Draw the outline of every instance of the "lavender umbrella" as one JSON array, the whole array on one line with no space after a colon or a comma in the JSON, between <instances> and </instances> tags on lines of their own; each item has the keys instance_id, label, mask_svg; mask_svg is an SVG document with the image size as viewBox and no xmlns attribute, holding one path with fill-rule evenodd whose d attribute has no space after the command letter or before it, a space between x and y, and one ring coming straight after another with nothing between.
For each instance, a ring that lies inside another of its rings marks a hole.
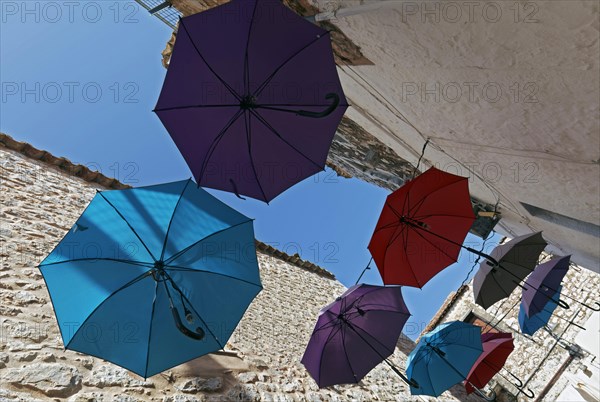
<instances>
[{"instance_id":1,"label":"lavender umbrella","mask_svg":"<svg viewBox=\"0 0 600 402\"><path fill-rule=\"evenodd\" d=\"M361 284L350 288L334 302L322 309L303 357L302 362L319 387L324 387L337 384L358 383L365 375L382 361L386 361L393 371L405 381L411 383L387 358L393 353L402 330L410 315L403 299L400 287L386 287Z\"/></svg>"},{"instance_id":2,"label":"lavender umbrella","mask_svg":"<svg viewBox=\"0 0 600 402\"><path fill-rule=\"evenodd\" d=\"M541 312L549 301L554 301L553 297L557 292L560 287L563 278L566 274L569 268L570 255L565 257L554 258L549 261L537 266L533 272L527 279L525 288L522 291L522 307L527 317L531 317ZM566 308L570 307L566 304Z\"/></svg>"},{"instance_id":3,"label":"lavender umbrella","mask_svg":"<svg viewBox=\"0 0 600 402\"><path fill-rule=\"evenodd\" d=\"M328 32L297 15L277 0L235 0L180 20L176 41L165 80L155 111L181 152L199 185L245 195L268 202L287 189L305 178L323 170L333 137L347 106L336 68Z\"/></svg>"},{"instance_id":4,"label":"lavender umbrella","mask_svg":"<svg viewBox=\"0 0 600 402\"><path fill-rule=\"evenodd\" d=\"M563 279L569 270L570 262L570 256L554 257L550 260L537 266L533 272L524 283L522 294L522 308L526 316L530 318L544 310L548 302L552 302L565 309L569 309L569 305L565 301L560 299L560 294L559 290ZM563 295L574 302L595 311L600 311L600 303L596 302L596 308L567 295Z\"/></svg>"}]
</instances>

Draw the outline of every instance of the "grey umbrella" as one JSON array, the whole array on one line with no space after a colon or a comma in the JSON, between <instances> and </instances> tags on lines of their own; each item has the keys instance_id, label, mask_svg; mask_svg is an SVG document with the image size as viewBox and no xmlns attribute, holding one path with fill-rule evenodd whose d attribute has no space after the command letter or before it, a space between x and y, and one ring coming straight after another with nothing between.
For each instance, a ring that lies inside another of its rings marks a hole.
<instances>
[{"instance_id":1,"label":"grey umbrella","mask_svg":"<svg viewBox=\"0 0 600 402\"><path fill-rule=\"evenodd\" d=\"M548 244L543 238L541 232L538 232L517 237L506 243L498 246L494 249L487 260L481 263L480 267L473 280L475 302L486 310L495 303L509 296L516 287L524 287L521 283L535 268L541 253Z\"/></svg>"}]
</instances>

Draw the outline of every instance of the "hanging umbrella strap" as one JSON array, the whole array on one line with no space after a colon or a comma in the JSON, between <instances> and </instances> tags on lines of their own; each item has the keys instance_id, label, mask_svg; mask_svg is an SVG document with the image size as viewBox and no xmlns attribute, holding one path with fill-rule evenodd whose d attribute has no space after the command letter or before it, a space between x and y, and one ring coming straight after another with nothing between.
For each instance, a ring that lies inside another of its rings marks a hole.
<instances>
[{"instance_id":1,"label":"hanging umbrella strap","mask_svg":"<svg viewBox=\"0 0 600 402\"><path fill-rule=\"evenodd\" d=\"M338 106L340 102L339 94L334 93L328 93L325 97L325 99L329 100L333 99L333 101L324 111L318 112L314 112L302 110L298 110L296 113L301 116L315 118L322 118L327 116L331 114Z\"/></svg>"},{"instance_id":2,"label":"hanging umbrella strap","mask_svg":"<svg viewBox=\"0 0 600 402\"><path fill-rule=\"evenodd\" d=\"M340 100L339 95L335 93L328 93L324 98L328 100L333 99L333 102L324 110L320 112L316 112L304 110L296 110L284 108L279 106L294 106L293 104L285 105L273 105L250 103L246 107L250 109L264 109L293 114L305 117L316 118L322 118L327 116L331 114L339 106ZM321 105L303 105L306 106L323 106ZM347 104L342 106L348 106Z\"/></svg>"}]
</instances>

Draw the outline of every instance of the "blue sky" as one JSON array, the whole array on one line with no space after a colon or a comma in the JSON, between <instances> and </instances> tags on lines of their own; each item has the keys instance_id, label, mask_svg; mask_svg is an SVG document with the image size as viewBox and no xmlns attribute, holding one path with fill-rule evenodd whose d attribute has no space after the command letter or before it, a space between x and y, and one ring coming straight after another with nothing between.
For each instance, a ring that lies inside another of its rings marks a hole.
<instances>
[{"instance_id":1,"label":"blue sky","mask_svg":"<svg viewBox=\"0 0 600 402\"><path fill-rule=\"evenodd\" d=\"M172 30L132 1L75 2L70 7L64 2L13 1L1 0L0 49L1 67L0 130L15 138L87 166L134 186L160 183L191 177L188 168L157 117L152 112L166 72L161 63L161 53ZM352 285L370 258L367 245L388 191L355 179L337 178L333 172L327 171L306 180L281 195L269 205L249 199L244 202L229 194L211 190L217 197L254 219L257 238L291 254L297 253L331 271L346 286ZM413 316L404 332L414 339L451 292L457 289L471 267L474 257L464 251L459 262L440 273L421 290L406 288L403 293ZM377 269L372 269L362 278L365 283L381 284ZM480 247L482 239L469 235L467 240L472 247ZM499 240L498 236L486 244L493 245Z\"/></svg>"}]
</instances>

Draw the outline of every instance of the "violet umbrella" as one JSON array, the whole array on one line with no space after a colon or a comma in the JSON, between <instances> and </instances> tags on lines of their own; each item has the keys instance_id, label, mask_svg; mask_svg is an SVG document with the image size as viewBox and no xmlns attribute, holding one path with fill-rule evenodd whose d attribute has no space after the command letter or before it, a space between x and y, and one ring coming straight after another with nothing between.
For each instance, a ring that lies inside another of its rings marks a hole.
<instances>
[{"instance_id":1,"label":"violet umbrella","mask_svg":"<svg viewBox=\"0 0 600 402\"><path fill-rule=\"evenodd\" d=\"M556 256L550 260L537 266L524 283L524 287L522 291L522 307L527 317L531 317L541 312L545 309L547 302L557 303L561 308L568 309L569 305L563 300L559 299L560 291L558 297L554 297L560 288L562 280L569 270L570 262L570 256ZM579 304L594 311L600 310L566 295L562 295ZM600 303L594 303L600 307Z\"/></svg>"},{"instance_id":2,"label":"violet umbrella","mask_svg":"<svg viewBox=\"0 0 600 402\"><path fill-rule=\"evenodd\" d=\"M324 169L331 142L347 106L334 61L329 33L294 13L279 0L235 0L180 20L176 41L164 83L155 111L182 154L199 185L247 196L267 202L298 182Z\"/></svg>"},{"instance_id":3,"label":"violet umbrella","mask_svg":"<svg viewBox=\"0 0 600 402\"><path fill-rule=\"evenodd\" d=\"M405 381L411 383L387 358L393 353L402 330L410 314L404 302L400 287L386 287L361 284L350 288L334 302L321 310L311 338L301 361L320 388L338 384L357 383L376 366L385 360L391 369Z\"/></svg>"}]
</instances>

